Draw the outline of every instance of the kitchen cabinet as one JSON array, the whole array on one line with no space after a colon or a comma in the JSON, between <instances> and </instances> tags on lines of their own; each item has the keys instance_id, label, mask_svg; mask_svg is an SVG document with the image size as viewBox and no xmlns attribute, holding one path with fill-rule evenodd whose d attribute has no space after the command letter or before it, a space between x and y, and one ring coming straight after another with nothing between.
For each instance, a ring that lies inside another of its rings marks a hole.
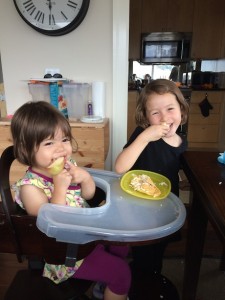
<instances>
[{"instance_id":1,"label":"kitchen cabinet","mask_svg":"<svg viewBox=\"0 0 225 300\"><path fill-rule=\"evenodd\" d=\"M221 56L224 60L225 56L225 14L224 17L224 22L223 31L222 38L223 36L222 40L222 43Z\"/></svg>"},{"instance_id":2,"label":"kitchen cabinet","mask_svg":"<svg viewBox=\"0 0 225 300\"><path fill-rule=\"evenodd\" d=\"M104 164L108 153L109 145L109 120L105 118L103 123L95 123L97 124L90 123L74 122L70 122L71 127L73 136L77 142L78 148L76 153L73 153L73 157L76 161L79 166L88 166L99 169L104 169ZM6 119L0 119L0 155L6 147L12 145L12 140L10 130L10 122ZM12 178L10 178L10 182L14 182L23 175L27 167L22 165L17 161L15 161L12 166L13 170Z\"/></svg>"},{"instance_id":3,"label":"kitchen cabinet","mask_svg":"<svg viewBox=\"0 0 225 300\"><path fill-rule=\"evenodd\" d=\"M218 0L214 1L210 0L196 0L195 3L194 16L193 27L192 50L191 57L194 59L212 59L223 58L225 53L224 49L225 37L225 0Z\"/></svg>"},{"instance_id":4,"label":"kitchen cabinet","mask_svg":"<svg viewBox=\"0 0 225 300\"><path fill-rule=\"evenodd\" d=\"M136 60L140 59L140 54L141 36L141 26L142 10L141 12L142 6L142 0L136 1L138 0L130 0L130 10L129 29L129 59L134 60Z\"/></svg>"},{"instance_id":5,"label":"kitchen cabinet","mask_svg":"<svg viewBox=\"0 0 225 300\"><path fill-rule=\"evenodd\" d=\"M136 127L135 117L135 113L137 101L139 96L139 92L135 90L136 91L128 91L128 101L127 118L127 139L129 139L129 138Z\"/></svg>"},{"instance_id":6,"label":"kitchen cabinet","mask_svg":"<svg viewBox=\"0 0 225 300\"><path fill-rule=\"evenodd\" d=\"M225 57L225 1L223 0L169 0L160 0L156 1L150 0L130 0L130 22L129 45L129 59L136 60L140 60L141 33L170 31L177 32L193 32L191 58L195 60L198 59L216 59Z\"/></svg>"},{"instance_id":7,"label":"kitchen cabinet","mask_svg":"<svg viewBox=\"0 0 225 300\"><path fill-rule=\"evenodd\" d=\"M105 161L108 153L109 145L109 123L108 119L104 119L104 123L96 123L96 124L77 122L70 122L72 130L72 134L77 142L78 146L77 152L73 155L75 159L79 166L91 165L91 167L99 169L105 169Z\"/></svg>"},{"instance_id":8,"label":"kitchen cabinet","mask_svg":"<svg viewBox=\"0 0 225 300\"><path fill-rule=\"evenodd\" d=\"M156 31L163 31L174 32L178 31L183 32L192 32L193 14L194 4L194 0L157 0L159 1L151 0L142 0L142 32L145 33Z\"/></svg>"},{"instance_id":9,"label":"kitchen cabinet","mask_svg":"<svg viewBox=\"0 0 225 300\"><path fill-rule=\"evenodd\" d=\"M140 58L141 33L160 32L164 31L183 32L192 32L194 2L194 0L160 0L156 1L152 0L130 0L130 21L129 44L129 59L135 60L139 60Z\"/></svg>"},{"instance_id":10,"label":"kitchen cabinet","mask_svg":"<svg viewBox=\"0 0 225 300\"><path fill-rule=\"evenodd\" d=\"M201 112L199 105L206 95L206 91L193 91L191 96L190 107L190 111L188 123L188 140L189 148L216 149L218 150L223 148L225 145L224 136L223 131L224 133L224 126L223 122L225 111L225 91L207 91L208 99L209 103L213 106L213 109L209 111L209 117L204 117Z\"/></svg>"}]
</instances>

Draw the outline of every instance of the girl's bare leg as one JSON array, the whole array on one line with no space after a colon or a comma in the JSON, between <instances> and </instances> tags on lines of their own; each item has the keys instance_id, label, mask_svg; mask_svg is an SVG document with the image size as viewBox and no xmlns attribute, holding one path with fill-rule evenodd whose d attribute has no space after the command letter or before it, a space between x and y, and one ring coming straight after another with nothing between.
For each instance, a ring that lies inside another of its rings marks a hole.
<instances>
[{"instance_id":1,"label":"girl's bare leg","mask_svg":"<svg viewBox=\"0 0 225 300\"><path fill-rule=\"evenodd\" d=\"M105 289L104 296L104 300L127 300L127 295L120 295L113 293L107 286Z\"/></svg>"}]
</instances>

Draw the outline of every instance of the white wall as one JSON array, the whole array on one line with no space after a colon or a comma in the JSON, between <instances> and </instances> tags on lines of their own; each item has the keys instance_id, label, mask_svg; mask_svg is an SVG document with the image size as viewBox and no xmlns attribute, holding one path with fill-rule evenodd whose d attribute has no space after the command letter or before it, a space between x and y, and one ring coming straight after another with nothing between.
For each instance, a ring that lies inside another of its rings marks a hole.
<instances>
[{"instance_id":1,"label":"white wall","mask_svg":"<svg viewBox=\"0 0 225 300\"><path fill-rule=\"evenodd\" d=\"M118 153L122 148L126 140L127 79L128 65L128 40L129 8L129 0L90 0L90 5L86 17L79 27L70 33L66 35L58 37L51 37L40 34L28 26L21 18L17 12L13 2L8 0L0 0L0 49L7 107L8 114L13 114L16 109L31 98L25 80L32 78L43 78L45 67L56 67L60 69L63 76L74 80L90 82L93 81L106 81L106 116L110 118L111 128L111 139L110 152L107 161L107 168L110 169Z\"/></svg>"}]
</instances>

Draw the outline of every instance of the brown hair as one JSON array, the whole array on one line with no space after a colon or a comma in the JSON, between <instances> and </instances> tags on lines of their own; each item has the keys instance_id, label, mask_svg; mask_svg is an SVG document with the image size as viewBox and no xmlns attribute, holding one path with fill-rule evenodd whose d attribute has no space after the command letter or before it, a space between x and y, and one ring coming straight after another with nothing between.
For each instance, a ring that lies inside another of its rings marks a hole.
<instances>
[{"instance_id":1,"label":"brown hair","mask_svg":"<svg viewBox=\"0 0 225 300\"><path fill-rule=\"evenodd\" d=\"M31 166L35 165L35 154L39 146L42 141L49 137L53 138L57 129L60 128L65 135L67 137L71 140L71 144L73 139L70 125L68 121L54 106L49 103L42 101L36 102L28 102L21 106L15 113L12 119L11 124L11 132L13 140L15 157L23 164Z\"/></svg>"},{"instance_id":2,"label":"brown hair","mask_svg":"<svg viewBox=\"0 0 225 300\"><path fill-rule=\"evenodd\" d=\"M187 121L188 116L189 112L189 106L187 102L184 98L180 90L173 81L172 81L165 79L158 79L151 82L144 87L140 94L137 104L135 114L136 125L146 128L150 125L148 120L146 116L146 103L150 95L157 94L162 95L166 93L170 93L174 95L180 105L182 118L181 123L181 124L185 124Z\"/></svg>"}]
</instances>

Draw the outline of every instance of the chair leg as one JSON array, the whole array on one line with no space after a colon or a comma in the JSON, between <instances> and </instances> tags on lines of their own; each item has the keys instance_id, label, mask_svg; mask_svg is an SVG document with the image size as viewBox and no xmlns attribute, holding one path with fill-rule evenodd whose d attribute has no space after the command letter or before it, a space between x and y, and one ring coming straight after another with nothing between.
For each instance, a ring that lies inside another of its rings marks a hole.
<instances>
[{"instance_id":1,"label":"chair leg","mask_svg":"<svg viewBox=\"0 0 225 300\"><path fill-rule=\"evenodd\" d=\"M224 245L222 255L220 263L220 265L219 269L224 272L225 270L225 247Z\"/></svg>"},{"instance_id":2,"label":"chair leg","mask_svg":"<svg viewBox=\"0 0 225 300\"><path fill-rule=\"evenodd\" d=\"M44 261L41 259L37 257L31 257L33 258L28 258L28 268L31 270L43 270L44 266Z\"/></svg>"}]
</instances>

